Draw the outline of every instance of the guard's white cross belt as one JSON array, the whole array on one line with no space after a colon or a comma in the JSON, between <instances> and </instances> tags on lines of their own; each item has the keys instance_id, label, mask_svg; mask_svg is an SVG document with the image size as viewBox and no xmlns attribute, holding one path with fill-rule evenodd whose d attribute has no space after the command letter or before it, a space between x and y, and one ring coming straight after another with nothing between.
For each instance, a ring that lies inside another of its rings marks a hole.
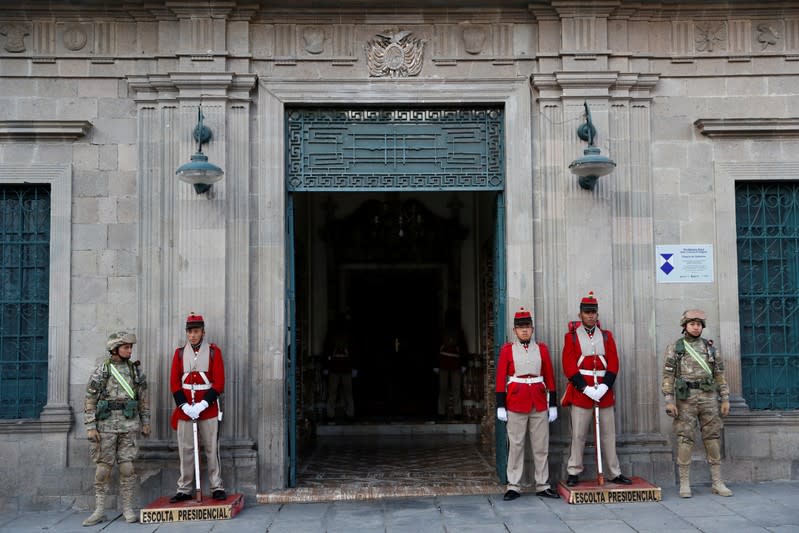
<instances>
[{"instance_id":1,"label":"guard's white cross belt","mask_svg":"<svg viewBox=\"0 0 799 533\"><path fill-rule=\"evenodd\" d=\"M517 383L528 384L541 383L545 382L543 376L539 376L526 378L520 377L512 376L508 378L508 382Z\"/></svg>"},{"instance_id":2,"label":"guard's white cross belt","mask_svg":"<svg viewBox=\"0 0 799 533\"><path fill-rule=\"evenodd\" d=\"M597 371L592 370L580 369L579 372L583 375L604 377L607 371L603 370L595 370Z\"/></svg>"},{"instance_id":3,"label":"guard's white cross belt","mask_svg":"<svg viewBox=\"0 0 799 533\"><path fill-rule=\"evenodd\" d=\"M212 388L212 386L205 372L199 370L198 373L205 383L200 384L189 384L184 381L189 377L190 373L184 373L182 377L182 388L188 390L208 390Z\"/></svg>"}]
</instances>

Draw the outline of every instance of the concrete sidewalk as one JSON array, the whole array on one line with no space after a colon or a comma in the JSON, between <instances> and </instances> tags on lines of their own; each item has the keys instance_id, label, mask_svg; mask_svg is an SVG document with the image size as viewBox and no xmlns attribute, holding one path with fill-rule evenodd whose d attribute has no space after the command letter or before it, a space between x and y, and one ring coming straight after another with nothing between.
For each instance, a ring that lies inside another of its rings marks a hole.
<instances>
[{"instance_id":1,"label":"concrete sidewalk","mask_svg":"<svg viewBox=\"0 0 799 533\"><path fill-rule=\"evenodd\" d=\"M570 505L561 500L545 500L529 494L513 502L504 502L500 494L485 496L478 495L327 503L250 505L232 520L165 524L126 524L117 513L109 513L113 521L84 528L81 523L90 513L70 510L29 512L16 515L0 514L0 531L17 533L47 531L60 533L97 531L112 532L237 532L292 532L398 532L416 533L439 532L475 533L510 532L575 532L598 533L643 532L722 532L727 533L772 532L799 532L799 480L751 484L729 484L735 495L729 499L712 495L709 486L694 486L694 498L679 499L676 488L663 489L663 501L656 503L589 505Z\"/></svg>"}]
</instances>

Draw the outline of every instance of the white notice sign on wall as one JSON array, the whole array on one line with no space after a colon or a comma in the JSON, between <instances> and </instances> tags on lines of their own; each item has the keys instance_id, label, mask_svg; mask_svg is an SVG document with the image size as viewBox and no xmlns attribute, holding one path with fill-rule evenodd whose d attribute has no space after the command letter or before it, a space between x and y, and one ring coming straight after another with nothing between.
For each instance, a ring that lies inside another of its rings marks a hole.
<instances>
[{"instance_id":1,"label":"white notice sign on wall","mask_svg":"<svg viewBox=\"0 0 799 533\"><path fill-rule=\"evenodd\" d=\"M713 251L711 244L699 244L695 245L656 245L656 279L658 283L710 283L714 282Z\"/></svg>"}]
</instances>

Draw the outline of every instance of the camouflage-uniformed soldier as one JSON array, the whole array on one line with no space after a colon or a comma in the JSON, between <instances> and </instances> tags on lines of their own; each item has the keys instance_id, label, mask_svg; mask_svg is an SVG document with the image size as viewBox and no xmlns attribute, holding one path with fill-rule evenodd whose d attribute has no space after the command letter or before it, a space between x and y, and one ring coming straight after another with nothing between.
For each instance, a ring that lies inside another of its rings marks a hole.
<instances>
[{"instance_id":1,"label":"camouflage-uniformed soldier","mask_svg":"<svg viewBox=\"0 0 799 533\"><path fill-rule=\"evenodd\" d=\"M105 520L105 503L111 471L115 462L119 463L120 477L120 498L125 521L131 523L137 521L137 516L133 509L133 496L136 480L133 462L137 454L136 438L139 431L145 436L150 435L150 412L146 378L139 368L139 362L131 362L132 349L136 339L134 334L120 331L109 335L106 347L110 355L92 374L88 382L85 403L85 424L88 436L90 456L96 464L95 483L96 509L82 524L89 527Z\"/></svg>"},{"instance_id":2,"label":"camouflage-uniformed soldier","mask_svg":"<svg viewBox=\"0 0 799 533\"><path fill-rule=\"evenodd\" d=\"M732 496L732 492L723 482L721 476L721 453L720 438L723 425L722 418L729 413L729 390L725 377L722 357L711 341L703 338L702 333L706 325L706 313L697 309L690 309L683 313L680 324L683 329L683 337L668 346L666 350L663 373L662 390L666 405L666 413L673 418L678 444L677 460L680 482L679 495L684 498L691 498L690 479L689 475L695 428L699 424L710 468L713 492L722 496Z\"/></svg>"}]
</instances>

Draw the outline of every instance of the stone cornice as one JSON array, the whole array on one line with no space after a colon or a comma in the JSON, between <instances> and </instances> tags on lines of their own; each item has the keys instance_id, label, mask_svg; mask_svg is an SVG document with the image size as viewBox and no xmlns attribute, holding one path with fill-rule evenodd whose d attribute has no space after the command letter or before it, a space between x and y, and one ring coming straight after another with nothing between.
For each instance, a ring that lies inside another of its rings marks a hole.
<instances>
[{"instance_id":1,"label":"stone cornice","mask_svg":"<svg viewBox=\"0 0 799 533\"><path fill-rule=\"evenodd\" d=\"M86 135L92 125L89 121L69 120L0 120L0 141L27 141L40 140L73 141Z\"/></svg>"},{"instance_id":2,"label":"stone cornice","mask_svg":"<svg viewBox=\"0 0 799 533\"><path fill-rule=\"evenodd\" d=\"M799 135L799 118L728 118L726 119L698 119L693 123L699 132L708 137L743 137L747 138L760 137L795 136Z\"/></svg>"},{"instance_id":3,"label":"stone cornice","mask_svg":"<svg viewBox=\"0 0 799 533\"><path fill-rule=\"evenodd\" d=\"M204 73L176 72L168 74L134 75L127 78L130 87L135 93L135 99L140 102L169 99L170 100L192 98L204 100L249 100L251 90L256 86L257 74L237 74L228 72L216 73Z\"/></svg>"}]
</instances>

